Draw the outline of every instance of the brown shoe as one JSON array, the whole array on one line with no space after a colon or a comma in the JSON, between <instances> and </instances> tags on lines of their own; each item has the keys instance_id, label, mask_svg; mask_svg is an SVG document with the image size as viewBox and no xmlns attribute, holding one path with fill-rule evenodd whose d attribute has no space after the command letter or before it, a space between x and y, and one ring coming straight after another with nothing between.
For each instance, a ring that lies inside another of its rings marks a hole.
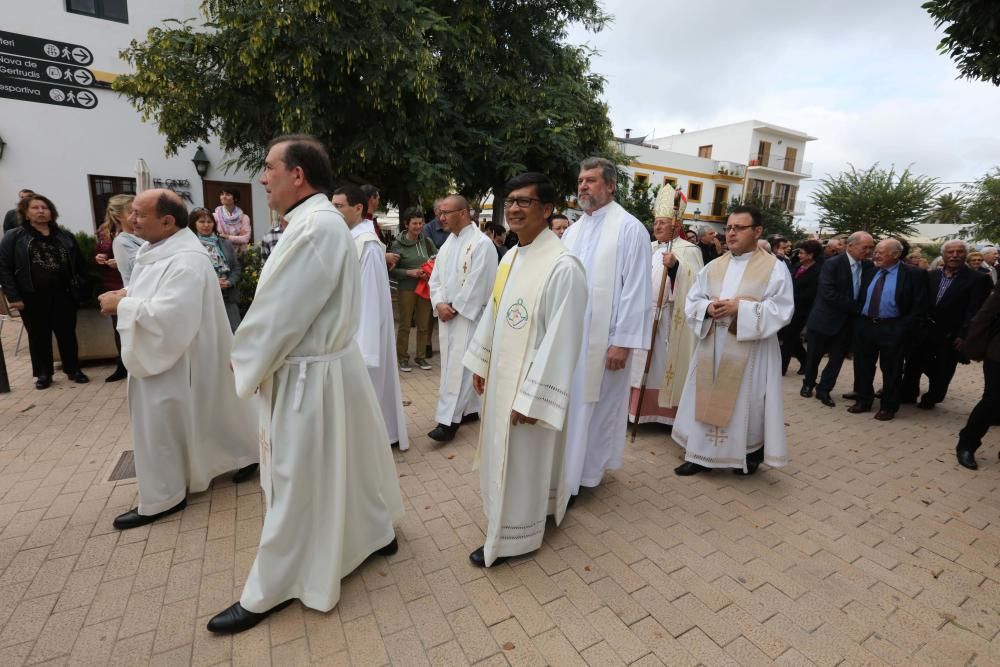
<instances>
[{"instance_id":1,"label":"brown shoe","mask_svg":"<svg viewBox=\"0 0 1000 667\"><path fill-rule=\"evenodd\" d=\"M894 411L880 410L874 415L874 419L881 421L888 421L894 419L895 413Z\"/></svg>"},{"instance_id":2,"label":"brown shoe","mask_svg":"<svg viewBox=\"0 0 1000 667\"><path fill-rule=\"evenodd\" d=\"M854 414L864 413L871 410L871 406L857 402L851 406L847 408L847 411Z\"/></svg>"}]
</instances>

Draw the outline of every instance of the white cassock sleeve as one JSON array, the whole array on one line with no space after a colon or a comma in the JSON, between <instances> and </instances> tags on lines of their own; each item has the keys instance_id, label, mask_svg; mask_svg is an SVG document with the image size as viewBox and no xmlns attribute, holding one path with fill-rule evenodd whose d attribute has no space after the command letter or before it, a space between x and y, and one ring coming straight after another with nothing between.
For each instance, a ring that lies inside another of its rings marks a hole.
<instances>
[{"instance_id":1,"label":"white cassock sleeve","mask_svg":"<svg viewBox=\"0 0 1000 667\"><path fill-rule=\"evenodd\" d=\"M687 300L684 306L686 318L690 327L699 339L704 339L710 331L713 319L707 316L707 309L712 301L707 289L707 266L698 273L692 286L687 295Z\"/></svg>"},{"instance_id":2,"label":"white cassock sleeve","mask_svg":"<svg viewBox=\"0 0 1000 667\"><path fill-rule=\"evenodd\" d=\"M381 302L378 288L382 284L378 279L377 271L386 272L385 256L377 242L370 241L364 244L360 260L361 284L361 299L360 318L355 338L367 367L376 368L381 365L382 339L380 334Z\"/></svg>"},{"instance_id":3,"label":"white cassock sleeve","mask_svg":"<svg viewBox=\"0 0 1000 667\"><path fill-rule=\"evenodd\" d=\"M474 243L472 250L471 264L468 277L458 292L451 299L452 307L465 318L475 321L479 318L490 297L495 280L498 263L497 254L492 242L487 243Z\"/></svg>"},{"instance_id":4,"label":"white cassock sleeve","mask_svg":"<svg viewBox=\"0 0 1000 667\"><path fill-rule=\"evenodd\" d=\"M540 307L540 338L536 341L534 358L511 408L525 416L539 420L538 424L556 431L563 430L569 403L569 393L582 342L587 296L586 278L582 266L576 259L566 255L558 261L549 278Z\"/></svg>"},{"instance_id":5,"label":"white cassock sleeve","mask_svg":"<svg viewBox=\"0 0 1000 667\"><path fill-rule=\"evenodd\" d=\"M463 358L463 366L479 377L483 378L487 377L491 358L496 318L496 314L491 301L487 306L478 324L470 344Z\"/></svg>"},{"instance_id":6,"label":"white cassock sleeve","mask_svg":"<svg viewBox=\"0 0 1000 667\"><path fill-rule=\"evenodd\" d=\"M437 317L437 306L441 303L446 303L446 296L443 288L448 254L451 249L449 245L452 235L449 235L436 256L435 264L428 282L431 298L432 311L435 318Z\"/></svg>"},{"instance_id":7,"label":"white cassock sleeve","mask_svg":"<svg viewBox=\"0 0 1000 667\"><path fill-rule=\"evenodd\" d=\"M269 274L266 280L259 284L252 305L238 328L235 336L232 357L237 394L241 398L250 398L262 381L272 376L301 341L321 310L328 307L330 290L324 289L351 267L345 266L345 260L357 262L357 256L352 245L349 252L320 252L309 234L293 237L284 237L281 243L291 243L280 256L272 256L268 262L281 261L274 266L268 266Z\"/></svg>"},{"instance_id":8,"label":"white cassock sleeve","mask_svg":"<svg viewBox=\"0 0 1000 667\"><path fill-rule=\"evenodd\" d=\"M790 322L794 313L793 279L783 262L778 261L773 268L764 296L760 302L756 302L744 300L740 301L737 319L737 338L738 342L761 340L777 334L779 330Z\"/></svg>"},{"instance_id":9,"label":"white cassock sleeve","mask_svg":"<svg viewBox=\"0 0 1000 667\"><path fill-rule=\"evenodd\" d=\"M119 303L117 312L118 320L117 327L121 337L123 362L133 376L143 378L157 375L166 371L177 363L191 344L201 325L202 303L206 293L204 275L176 261L164 274L154 294L149 298L125 296Z\"/></svg>"},{"instance_id":10,"label":"white cassock sleeve","mask_svg":"<svg viewBox=\"0 0 1000 667\"><path fill-rule=\"evenodd\" d=\"M616 305L615 319L612 323L609 345L634 349L648 349L651 341L652 313L649 306L653 299L651 285L651 248L648 233L642 223L627 224L621 234L622 246L619 257L621 274L617 277L622 283L620 296Z\"/></svg>"}]
</instances>

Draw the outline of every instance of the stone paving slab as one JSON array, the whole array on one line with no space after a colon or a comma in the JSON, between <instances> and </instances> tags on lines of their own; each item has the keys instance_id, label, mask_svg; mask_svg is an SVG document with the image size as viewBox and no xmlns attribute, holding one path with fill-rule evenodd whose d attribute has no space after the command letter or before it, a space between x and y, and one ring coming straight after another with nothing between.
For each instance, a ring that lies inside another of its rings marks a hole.
<instances>
[{"instance_id":1,"label":"stone paving slab","mask_svg":"<svg viewBox=\"0 0 1000 667\"><path fill-rule=\"evenodd\" d=\"M834 410L798 396L799 377L785 378L787 430L792 463L745 479L721 472L685 479L672 475L681 453L661 426L644 426L626 453L623 469L608 475L602 487L585 491L560 528L549 525L542 550L484 572L469 565L466 554L481 544L485 525L472 464L478 425L462 427L455 442L441 447L424 436L432 427L439 370L402 374L412 448L394 455L408 513L396 528L401 548L393 557L372 559L345 580L338 608L324 615L295 604L246 634L219 638L204 630L208 618L237 598L254 556L264 514L256 479L236 486L220 477L209 491L190 497L186 511L149 527L118 533L110 520L136 502L135 481L106 482L121 452L132 448L124 383L104 384L111 367L89 367L90 385L69 385L61 375L49 391L34 391L27 352L12 356L17 327L7 326L1 335L14 392L0 396L0 664L330 665L977 665L1000 664L1000 463L996 458L1000 433L986 437L977 474L958 467L952 452L957 434L983 386L979 365L960 367L947 400L931 413L905 406L896 421L880 424L867 415L850 415L839 395L850 379L845 367Z\"/></svg>"}]
</instances>

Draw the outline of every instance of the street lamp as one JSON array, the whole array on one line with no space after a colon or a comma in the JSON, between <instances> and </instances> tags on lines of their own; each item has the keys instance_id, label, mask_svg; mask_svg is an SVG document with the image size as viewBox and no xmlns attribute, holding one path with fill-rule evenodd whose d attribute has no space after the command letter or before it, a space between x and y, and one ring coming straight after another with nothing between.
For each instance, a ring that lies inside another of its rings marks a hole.
<instances>
[{"instance_id":1,"label":"street lamp","mask_svg":"<svg viewBox=\"0 0 1000 667\"><path fill-rule=\"evenodd\" d=\"M206 154L201 146L198 147L192 161L199 176L203 179L207 174L210 166L210 162Z\"/></svg>"}]
</instances>

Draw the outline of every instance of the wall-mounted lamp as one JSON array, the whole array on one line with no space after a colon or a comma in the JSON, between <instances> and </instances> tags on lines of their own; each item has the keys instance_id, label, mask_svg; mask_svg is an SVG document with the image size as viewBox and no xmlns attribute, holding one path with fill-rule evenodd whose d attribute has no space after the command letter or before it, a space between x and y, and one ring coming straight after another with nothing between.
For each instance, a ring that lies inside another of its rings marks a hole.
<instances>
[{"instance_id":1,"label":"wall-mounted lamp","mask_svg":"<svg viewBox=\"0 0 1000 667\"><path fill-rule=\"evenodd\" d=\"M206 154L201 146L198 147L192 161L199 176L203 179L207 174L210 166L210 162Z\"/></svg>"}]
</instances>

